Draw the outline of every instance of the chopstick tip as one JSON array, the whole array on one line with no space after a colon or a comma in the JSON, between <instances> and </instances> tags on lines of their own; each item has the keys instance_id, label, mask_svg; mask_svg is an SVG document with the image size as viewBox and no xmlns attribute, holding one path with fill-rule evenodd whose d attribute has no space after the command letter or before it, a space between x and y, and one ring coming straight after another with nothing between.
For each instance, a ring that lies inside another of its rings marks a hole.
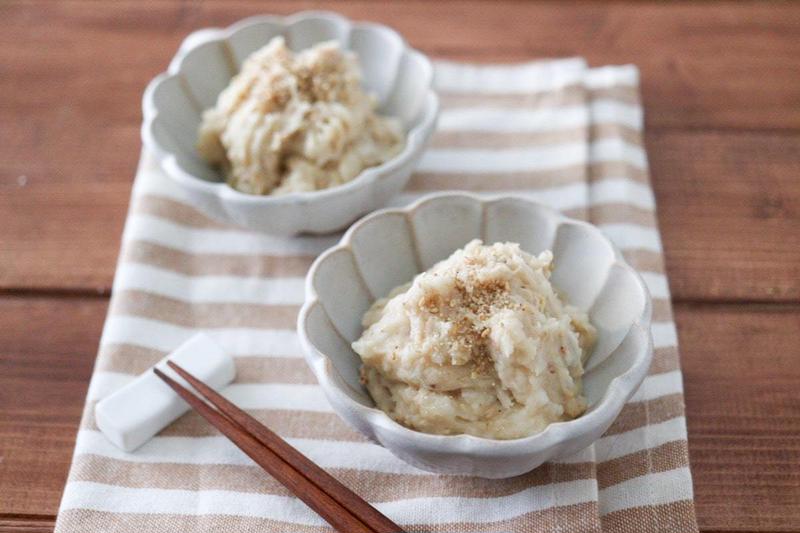
<instances>
[{"instance_id":1,"label":"chopstick tip","mask_svg":"<svg viewBox=\"0 0 800 533\"><path fill-rule=\"evenodd\" d=\"M172 386L173 383L177 384L173 378L168 375L163 371L157 367L153 367L153 372L163 381L169 385Z\"/></svg>"}]
</instances>

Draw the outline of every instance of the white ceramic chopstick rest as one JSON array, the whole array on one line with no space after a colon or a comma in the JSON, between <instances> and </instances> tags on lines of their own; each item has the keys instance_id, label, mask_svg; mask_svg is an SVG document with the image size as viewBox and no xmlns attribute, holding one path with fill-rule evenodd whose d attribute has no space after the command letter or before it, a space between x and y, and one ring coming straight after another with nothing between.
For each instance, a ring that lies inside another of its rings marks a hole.
<instances>
[{"instance_id":1,"label":"white ceramic chopstick rest","mask_svg":"<svg viewBox=\"0 0 800 533\"><path fill-rule=\"evenodd\" d=\"M127 452L134 450L149 440L162 429L189 410L189 406L149 369L140 376L97 403L95 410L96 423L105 436L116 446ZM235 376L235 366L232 358L209 336L201 333L191 338L155 365L180 383L188 387L187 383L166 365L166 360L171 360L214 389L219 389L232 382Z\"/></svg>"}]
</instances>

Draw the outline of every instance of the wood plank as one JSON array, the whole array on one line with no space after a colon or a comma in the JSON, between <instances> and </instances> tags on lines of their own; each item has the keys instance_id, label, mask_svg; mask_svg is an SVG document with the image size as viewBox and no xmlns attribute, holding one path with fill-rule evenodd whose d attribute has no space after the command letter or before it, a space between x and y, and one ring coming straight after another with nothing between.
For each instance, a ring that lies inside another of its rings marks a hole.
<instances>
[{"instance_id":1,"label":"wood plank","mask_svg":"<svg viewBox=\"0 0 800 533\"><path fill-rule=\"evenodd\" d=\"M0 195L0 268L0 289L15 291L33 289L39 290L84 291L109 294L130 194L132 174L123 181L104 181L76 184L52 182L43 177Z\"/></svg>"},{"instance_id":2,"label":"wood plank","mask_svg":"<svg viewBox=\"0 0 800 533\"><path fill-rule=\"evenodd\" d=\"M673 297L677 300L751 300L800 301L800 187L796 186L800 169L800 137L764 132L715 132L649 131L646 138ZM43 177L8 194L0 194L0 248L10 253L0 254L0 289L64 289L106 292L110 291L130 188L129 181L99 181L77 187L70 183L50 182Z\"/></svg>"},{"instance_id":3,"label":"wood plank","mask_svg":"<svg viewBox=\"0 0 800 533\"><path fill-rule=\"evenodd\" d=\"M69 466L75 437L107 304L105 299L66 299L2 297L0 301L0 416L0 515L55 515Z\"/></svg>"},{"instance_id":4,"label":"wood plank","mask_svg":"<svg viewBox=\"0 0 800 533\"><path fill-rule=\"evenodd\" d=\"M795 77L800 41L794 38L800 31L800 5L783 5L779 10L770 5L730 2L707 5L638 3L554 5L550 3L486 2L459 1L436 3L418 1L384 3L351 1L343 3L315 2L313 7L332 8L354 18L375 20L395 26L414 46L433 55L483 60L507 60L584 55L594 64L633 62L642 68L645 94L652 125L686 127L796 128L800 126L800 90ZM137 115L139 94L146 81L165 66L183 35L199 27L227 25L247 15L269 13L287 14L312 6L307 3L286 0L266 2L245 1L190 3L168 2L149 3L147 9L132 1L88 5L82 2L4 3L3 13L8 29L0 38L3 69L15 76L5 78L11 87L27 86L28 90L15 96L11 110L35 109L36 102L59 103L57 111L48 108L50 118L81 118L84 106L121 116ZM63 141L82 149L82 138ZM41 79L60 80L61 84L41 84Z\"/></svg>"},{"instance_id":5,"label":"wood plank","mask_svg":"<svg viewBox=\"0 0 800 533\"><path fill-rule=\"evenodd\" d=\"M797 136L765 133L663 131L664 126L711 127L798 127L800 121L784 122L799 112L795 97L783 93L800 87L781 77L786 69L760 64L789 56L799 41L780 37L794 28L796 9L774 10L759 6L649 6L561 6L512 3L495 8L471 3L463 14L458 1L447 4L454 21L446 33L424 21L435 20L443 8L427 3L382 6L352 1L339 7L354 17L373 18L394 24L422 49L448 57L488 59L495 53L510 59L584 52L600 55L593 62L643 61L650 155L676 299L797 299L800 294L797 236L797 176L800 141ZM245 15L263 11L290 12L303 7L297 3L153 4L146 11L129 2L86 5L72 2L55 5L3 3L0 16L14 23L0 37L0 93L8 96L0 110L0 248L11 252L0 255L0 290L49 289L108 292L111 283L128 193L138 155L139 100L145 83L164 67L183 35L195 27L226 24ZM675 92L676 65L694 56L710 62L736 54L738 76L759 81L758 99L722 66L713 67L720 76L681 79L684 94ZM692 39L667 39L705 26L710 44ZM495 38L501 15L511 21L501 44ZM765 122L754 122L755 118L718 119L745 111ZM738 54L717 53L723 40ZM762 102L773 101L777 114L760 107ZM685 113L679 102L701 111ZM777 103L792 100L788 108Z\"/></svg>"},{"instance_id":6,"label":"wood plank","mask_svg":"<svg viewBox=\"0 0 800 533\"><path fill-rule=\"evenodd\" d=\"M795 337L800 325L800 306L682 305L676 308L684 370L692 465L699 521L704 531L734 530L759 531L800 529L800 427L800 402L796 392L800 387L800 348ZM0 389L4 408L0 413L0 437L4 459L0 464L0 486L5 496L0 501L0 518L11 520L10 515L39 516L44 519L55 514L67 472L74 437L106 307L105 299L4 298L0 298Z\"/></svg>"},{"instance_id":7,"label":"wood plank","mask_svg":"<svg viewBox=\"0 0 800 533\"><path fill-rule=\"evenodd\" d=\"M668 271L673 297L678 300L728 300L800 301L800 136L746 132L699 132L649 131L646 138Z\"/></svg>"},{"instance_id":8,"label":"wood plank","mask_svg":"<svg viewBox=\"0 0 800 533\"><path fill-rule=\"evenodd\" d=\"M54 518L48 517L18 517L8 518L0 517L0 533L51 533L54 528Z\"/></svg>"},{"instance_id":9,"label":"wood plank","mask_svg":"<svg viewBox=\"0 0 800 533\"><path fill-rule=\"evenodd\" d=\"M797 175L800 158L800 87L796 82L800 5L768 5L751 3L574 5L456 2L394 4L350 2L333 6L351 17L388 22L407 36L413 45L442 58L487 61L584 54L593 65L631 61L641 66L648 127L647 140L673 292L678 299L798 301L800 272ZM3 2L0 9L5 24L0 44L0 216L0 290L109 291L129 189L138 154L139 99L145 83L164 67L182 37L193 28L229 23L248 14L297 11L311 5L305 2L150 3L145 11L137 1L96 4ZM798 362L800 353L794 339L800 313L796 306L678 306L676 312L682 339L692 461L699 520L703 531L800 530ZM103 299L1 298L0 306L0 531L49 531L58 504L106 304Z\"/></svg>"},{"instance_id":10,"label":"wood plank","mask_svg":"<svg viewBox=\"0 0 800 533\"><path fill-rule=\"evenodd\" d=\"M796 339L800 324L800 305L777 306L737 305L711 306L680 305L675 309L681 345L689 434L689 446L699 525L705 530L783 531L800 530L800 397L800 346Z\"/></svg>"}]
</instances>

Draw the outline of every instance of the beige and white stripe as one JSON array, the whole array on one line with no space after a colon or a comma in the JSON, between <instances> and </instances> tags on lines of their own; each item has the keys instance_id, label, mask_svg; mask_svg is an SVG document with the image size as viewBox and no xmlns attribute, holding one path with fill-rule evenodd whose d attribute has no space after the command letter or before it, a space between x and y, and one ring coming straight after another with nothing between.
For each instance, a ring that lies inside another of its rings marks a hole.
<instances>
[{"instance_id":1,"label":"beige and white stripe","mask_svg":"<svg viewBox=\"0 0 800 533\"><path fill-rule=\"evenodd\" d=\"M293 322L303 298L303 277L314 257L337 240L337 236L284 239L260 235L213 221L189 206L144 153L136 181L111 302L57 524L56 532L136 531L141 532L242 530L308 533L330 531L325 524L196 415L190 412L134 453L123 453L105 440L94 423L93 406L101 398L133 379L198 329L213 335L235 358L238 379L224 393L411 531L456 532L562 531L572 532L696 531L687 450L682 385L675 330L642 137L642 115L635 67L588 69L580 58L512 66L474 66L441 62L435 66L443 106L439 129L408 188L395 202L401 204L434 190L463 189L533 198L600 226L640 271L653 294L655 355L648 378L611 428L595 445L577 455L506 481L431 474L409 466L345 425L331 410L302 357Z\"/></svg>"}]
</instances>

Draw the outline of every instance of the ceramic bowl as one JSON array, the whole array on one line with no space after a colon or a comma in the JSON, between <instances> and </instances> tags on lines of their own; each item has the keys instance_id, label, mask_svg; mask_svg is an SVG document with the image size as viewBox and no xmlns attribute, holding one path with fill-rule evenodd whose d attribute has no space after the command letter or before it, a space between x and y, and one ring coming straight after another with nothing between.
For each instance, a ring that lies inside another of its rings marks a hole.
<instances>
[{"instance_id":1,"label":"ceramic bowl","mask_svg":"<svg viewBox=\"0 0 800 533\"><path fill-rule=\"evenodd\" d=\"M551 459L565 458L593 444L608 428L643 381L652 359L651 302L645 283L600 230L588 223L572 220L548 208L529 201L506 197L487 199L467 194L430 195L403 209L386 209L373 213L354 224L337 245L323 253L311 267L306 280L306 300L298 318L298 332L308 362L335 411L359 431L413 466L435 472L500 478L523 474ZM442 436L422 433L399 425L376 407L359 381L360 358L349 345L362 334L361 317L374 301L444 258L476 237L487 243L502 241L518 242L524 250L534 254L550 248L554 254L555 266L551 280L568 302L588 312L591 322L598 328L598 341L587 361L583 385L589 408L583 416L571 421L554 423L538 434L514 440L494 440L466 435Z\"/></svg>"},{"instance_id":2,"label":"ceramic bowl","mask_svg":"<svg viewBox=\"0 0 800 533\"><path fill-rule=\"evenodd\" d=\"M323 233L343 228L359 216L383 205L405 186L434 129L438 111L438 100L432 89L432 66L426 57L408 46L402 37L387 27L370 23L352 22L334 13L305 12L287 17L262 16L245 19L227 28L200 30L187 37L166 72L156 77L144 93L142 137L144 144L157 158L169 179L175 182L187 201L214 218L271 234L288 236L304 232ZM334 40L355 53L360 61L365 89L378 97L379 113L399 118L406 132L406 143L402 152L382 165L367 169L347 184L321 191L296 193L273 197L244 194L230 187L199 155L196 148L197 134L203 110L210 108L248 55L281 34L292 50L299 51L323 41Z\"/></svg>"}]
</instances>

